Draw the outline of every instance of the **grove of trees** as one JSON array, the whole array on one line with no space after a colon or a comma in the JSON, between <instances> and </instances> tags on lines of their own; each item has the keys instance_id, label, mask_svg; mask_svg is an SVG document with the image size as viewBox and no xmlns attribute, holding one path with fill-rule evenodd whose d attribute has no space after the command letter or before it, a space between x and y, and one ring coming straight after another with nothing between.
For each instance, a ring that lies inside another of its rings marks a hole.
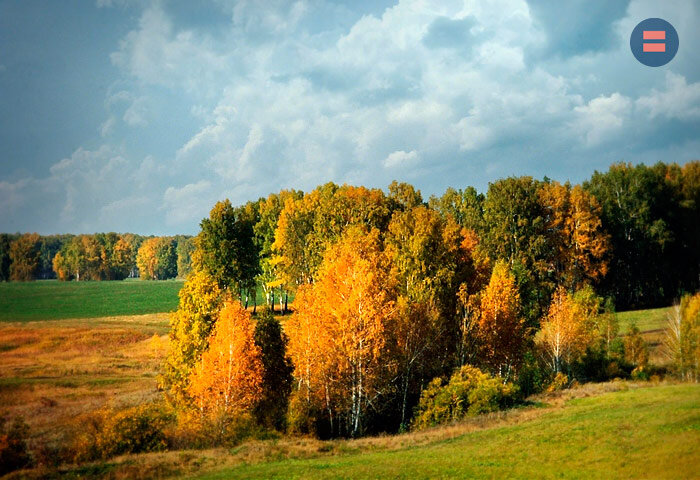
<instances>
[{"instance_id":1,"label":"grove of trees","mask_svg":"<svg viewBox=\"0 0 700 480\"><path fill-rule=\"evenodd\" d=\"M700 287L700 161L685 164L615 165L579 185L522 177L496 180L484 195L469 187L426 200L412 185L394 182L384 190L327 183L307 193L286 190L235 208L228 200L216 203L190 248L191 270L180 294L179 309L171 315L170 350L163 367L162 386L168 400L186 419L195 417L217 426L218 438L224 442L242 416L265 427L329 437L350 436L431 425L447 418L500 408L529 393L575 379L581 381L650 374L645 345L637 331L620 340L613 310L667 305ZM697 379L700 358L697 297L683 297L676 324L676 338L669 337L668 351L684 378ZM255 302L258 286L266 296L260 313ZM281 323L272 314L290 315Z\"/></svg>"}]
</instances>

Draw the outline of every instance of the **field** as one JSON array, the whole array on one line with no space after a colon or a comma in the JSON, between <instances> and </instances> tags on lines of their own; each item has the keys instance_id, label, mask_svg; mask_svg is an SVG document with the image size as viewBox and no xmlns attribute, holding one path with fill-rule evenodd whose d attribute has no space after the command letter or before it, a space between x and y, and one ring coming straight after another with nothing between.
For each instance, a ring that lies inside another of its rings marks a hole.
<instances>
[{"instance_id":1,"label":"field","mask_svg":"<svg viewBox=\"0 0 700 480\"><path fill-rule=\"evenodd\" d=\"M623 478L643 476L653 478L691 478L700 462L700 386L693 385L611 383L583 386L576 390L537 399L535 405L450 426L405 435L324 442L318 440L289 438L247 442L231 450L222 449L190 452L172 452L127 456L83 467L67 467L62 473L70 477L143 478L159 477L224 478L435 478L462 477L485 478ZM2 314L0 326L0 410L25 417L30 427L30 446L59 441L68 429L79 427L80 414L105 406L124 407L160 398L157 383L158 366L167 348L168 311L175 308L180 282L123 282L0 284ZM646 339L660 339L667 309L619 313L621 331L626 331L633 320L644 332ZM131 315L113 314L127 309ZM33 472L37 479L47 472ZM97 311L110 314L88 315Z\"/></svg>"},{"instance_id":2,"label":"field","mask_svg":"<svg viewBox=\"0 0 700 480\"><path fill-rule=\"evenodd\" d=\"M136 279L122 281L64 282L53 280L30 282L0 282L0 321L13 321L22 322L34 320L49 320L73 318L95 318L99 317L133 315L167 312L177 308L178 294L183 282L179 280L151 281L143 281Z\"/></svg>"},{"instance_id":3,"label":"field","mask_svg":"<svg viewBox=\"0 0 700 480\"><path fill-rule=\"evenodd\" d=\"M282 460L240 465L190 477L199 479L382 478L420 479L425 478L598 478L602 479L651 478L697 478L700 459L700 385L667 385L638 388L634 385L619 383L585 386L564 394L575 398L557 405L557 399L544 397L547 406L513 413L493 427L486 419L483 427L471 423L435 429L435 438L420 446L410 447L411 440L422 441L419 434L405 434L408 446L391 439L345 441L345 450L359 449L359 453L328 455L318 454L317 458ZM617 391L600 394L606 388ZM401 446L394 450L393 441Z\"/></svg>"}]
</instances>

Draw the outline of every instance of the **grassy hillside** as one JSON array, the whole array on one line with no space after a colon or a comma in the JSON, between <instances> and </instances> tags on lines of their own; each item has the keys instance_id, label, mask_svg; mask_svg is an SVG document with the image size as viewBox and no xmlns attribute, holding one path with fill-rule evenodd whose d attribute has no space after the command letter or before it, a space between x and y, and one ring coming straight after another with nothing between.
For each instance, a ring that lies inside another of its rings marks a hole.
<instances>
[{"instance_id":1,"label":"grassy hillside","mask_svg":"<svg viewBox=\"0 0 700 480\"><path fill-rule=\"evenodd\" d=\"M620 328L620 333L627 333L634 323L642 332L648 332L665 328L667 323L667 316L670 311L670 306L661 308L620 312L617 314Z\"/></svg>"},{"instance_id":2,"label":"grassy hillside","mask_svg":"<svg viewBox=\"0 0 700 480\"><path fill-rule=\"evenodd\" d=\"M34 320L47 320L148 314L166 312L176 309L178 300L178 294L183 282L178 280L154 281L135 280L92 282L62 282L54 280L30 282L0 282L0 321L15 321L22 322Z\"/></svg>"},{"instance_id":3,"label":"grassy hillside","mask_svg":"<svg viewBox=\"0 0 700 480\"><path fill-rule=\"evenodd\" d=\"M593 478L607 479L648 478L697 478L700 467L700 385L685 384L633 389L572 400L560 408L554 408L531 420L516 424L481 430L415 447L305 459L276 461L233 467L193 477L203 479L378 478L485 478Z\"/></svg>"}]
</instances>

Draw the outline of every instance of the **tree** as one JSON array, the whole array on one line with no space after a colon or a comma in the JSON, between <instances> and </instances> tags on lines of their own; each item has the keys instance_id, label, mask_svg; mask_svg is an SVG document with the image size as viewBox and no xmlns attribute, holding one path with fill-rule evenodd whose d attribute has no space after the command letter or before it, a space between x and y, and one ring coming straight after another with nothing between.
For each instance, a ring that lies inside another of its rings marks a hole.
<instances>
[{"instance_id":1,"label":"tree","mask_svg":"<svg viewBox=\"0 0 700 480\"><path fill-rule=\"evenodd\" d=\"M141 278L145 280L174 278L177 273L177 259L174 240L169 237L153 237L144 241L138 251L137 258L137 264Z\"/></svg>"},{"instance_id":2,"label":"tree","mask_svg":"<svg viewBox=\"0 0 700 480\"><path fill-rule=\"evenodd\" d=\"M201 229L197 238L198 260L199 266L210 275L219 285L223 289L229 289L233 292L238 292L249 289L258 273L259 261L259 253L253 241L255 219L248 215L245 208L235 210L228 199L216 204L212 209L208 218L203 219L200 224Z\"/></svg>"},{"instance_id":3,"label":"tree","mask_svg":"<svg viewBox=\"0 0 700 480\"><path fill-rule=\"evenodd\" d=\"M681 208L682 188L682 172L677 165L658 164L652 167L620 163L612 165L606 173L595 172L590 180L582 186L595 197L601 206L602 227L609 233L613 255L610 265L610 273L602 283L603 292L614 297L618 308L640 308L645 306L666 305L680 292L682 279L687 276L686 268L697 281L698 264L687 260L696 258L697 240L692 244L682 245L681 238L683 213Z\"/></svg>"},{"instance_id":4,"label":"tree","mask_svg":"<svg viewBox=\"0 0 700 480\"><path fill-rule=\"evenodd\" d=\"M250 314L237 301L225 302L208 343L208 349L204 352L190 376L188 392L200 412L215 421L219 436L224 437L233 417L250 410L260 400L262 393L263 369L260 349L254 342L254 326Z\"/></svg>"},{"instance_id":5,"label":"tree","mask_svg":"<svg viewBox=\"0 0 700 480\"><path fill-rule=\"evenodd\" d=\"M388 187L389 192L388 197L389 201L394 204L392 210L404 210L413 208L423 204L423 200L420 190L416 190L412 185L402 182L400 183L394 180Z\"/></svg>"},{"instance_id":6,"label":"tree","mask_svg":"<svg viewBox=\"0 0 700 480\"><path fill-rule=\"evenodd\" d=\"M580 304L575 301L573 296L566 291L564 287L559 287L553 296L551 304L547 315L541 324L541 328L536 337L536 343L542 351L554 373L561 372L564 364L569 365L583 355L593 339L593 326L590 318Z\"/></svg>"},{"instance_id":7,"label":"tree","mask_svg":"<svg viewBox=\"0 0 700 480\"><path fill-rule=\"evenodd\" d=\"M177 278L186 278L192 270L192 255L196 249L195 238L182 236L178 238L176 251L177 255Z\"/></svg>"},{"instance_id":8,"label":"tree","mask_svg":"<svg viewBox=\"0 0 700 480\"><path fill-rule=\"evenodd\" d=\"M112 254L110 260L110 268L112 272L112 279L121 280L128 276L132 268L132 262L133 254L131 246L124 238L120 237L113 247Z\"/></svg>"},{"instance_id":9,"label":"tree","mask_svg":"<svg viewBox=\"0 0 700 480\"><path fill-rule=\"evenodd\" d=\"M163 367L161 382L167 393L168 398L174 403L181 404L186 404L191 400L187 394L191 370L201 357L208 344L208 340L219 313L223 301L226 297L215 281L202 272L195 272L189 276L179 293L179 302L178 309L170 315L169 349Z\"/></svg>"},{"instance_id":10,"label":"tree","mask_svg":"<svg viewBox=\"0 0 700 480\"><path fill-rule=\"evenodd\" d=\"M11 243L9 251L10 265L10 279L16 281L29 281L35 279L37 270L39 266L40 253L39 248L39 242L40 238L37 233L27 233L22 235Z\"/></svg>"},{"instance_id":11,"label":"tree","mask_svg":"<svg viewBox=\"0 0 700 480\"><path fill-rule=\"evenodd\" d=\"M367 231L359 226L349 230L340 242L327 250L316 281L308 290L303 288L295 301L297 312L288 322L288 334L290 338L290 355L295 366L295 377L305 389L308 401L321 405L332 425L334 413L343 421L336 428L344 427L347 433L354 436L361 434L364 428L363 420L369 409L376 405L388 385L386 377L392 371L386 343L387 330L391 328L394 311L393 293L386 259L381 249L378 230Z\"/></svg>"},{"instance_id":12,"label":"tree","mask_svg":"<svg viewBox=\"0 0 700 480\"><path fill-rule=\"evenodd\" d=\"M0 236L0 281L10 281L10 266L11 262L10 255L10 246L13 240L11 235L2 233Z\"/></svg>"},{"instance_id":13,"label":"tree","mask_svg":"<svg viewBox=\"0 0 700 480\"><path fill-rule=\"evenodd\" d=\"M490 184L484 204L484 219L481 234L482 243L490 258L507 262L517 281L524 312L531 327L535 324L548 304L554 285L553 280L550 276L550 267L555 249L548 234L544 211L540 202L538 193L541 184L530 177L510 177Z\"/></svg>"},{"instance_id":14,"label":"tree","mask_svg":"<svg viewBox=\"0 0 700 480\"><path fill-rule=\"evenodd\" d=\"M275 319L270 310L266 310L256 322L254 335L255 343L260 349L263 369L261 397L255 407L255 415L260 425L282 431L286 428L286 417L293 380L292 373L294 369L291 360L287 355L287 348L288 338L283 332L279 321Z\"/></svg>"},{"instance_id":15,"label":"tree","mask_svg":"<svg viewBox=\"0 0 700 480\"><path fill-rule=\"evenodd\" d=\"M507 381L521 360L526 338L527 331L521 313L520 297L514 277L505 262L500 261L495 264L489 283L482 293L479 306L478 329L478 336L480 344L480 358L484 365L492 372L502 377Z\"/></svg>"},{"instance_id":16,"label":"tree","mask_svg":"<svg viewBox=\"0 0 700 480\"><path fill-rule=\"evenodd\" d=\"M554 250L551 269L555 272L556 283L574 291L589 282L596 282L603 278L608 268L607 255L610 248L608 235L603 231L600 216L600 207L594 197L578 185L573 187L569 184L562 185L556 182L542 184L539 194L545 214L545 221Z\"/></svg>"},{"instance_id":17,"label":"tree","mask_svg":"<svg viewBox=\"0 0 700 480\"><path fill-rule=\"evenodd\" d=\"M451 215L459 225L479 233L483 230L484 214L484 195L479 193L472 187L468 187L463 190L456 190L449 187L441 197L431 197L429 203L430 207L438 212L444 217Z\"/></svg>"}]
</instances>

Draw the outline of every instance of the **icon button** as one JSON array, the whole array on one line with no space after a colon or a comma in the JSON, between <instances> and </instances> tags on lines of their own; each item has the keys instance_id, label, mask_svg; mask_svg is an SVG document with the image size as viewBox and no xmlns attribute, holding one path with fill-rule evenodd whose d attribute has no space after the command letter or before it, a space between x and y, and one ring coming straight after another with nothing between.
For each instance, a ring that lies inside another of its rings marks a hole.
<instances>
[{"instance_id":1,"label":"icon button","mask_svg":"<svg viewBox=\"0 0 700 480\"><path fill-rule=\"evenodd\" d=\"M672 60L675 56L677 52L679 44L678 34L673 26L668 22L659 18L649 18L639 23L634 29L630 38L630 47L634 56L638 61L647 66L654 67L663 66Z\"/></svg>"}]
</instances>

